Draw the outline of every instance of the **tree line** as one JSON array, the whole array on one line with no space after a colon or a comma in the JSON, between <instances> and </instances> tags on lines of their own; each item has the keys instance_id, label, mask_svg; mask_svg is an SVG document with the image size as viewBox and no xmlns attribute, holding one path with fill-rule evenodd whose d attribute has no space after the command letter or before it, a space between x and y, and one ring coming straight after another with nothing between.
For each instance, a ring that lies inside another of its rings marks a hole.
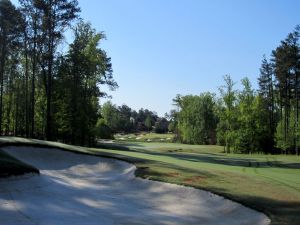
<instances>
[{"instance_id":1,"label":"tree line","mask_svg":"<svg viewBox=\"0 0 300 225\"><path fill-rule=\"evenodd\" d=\"M248 78L241 79L242 91L235 88L236 82L228 75L224 76L224 85L219 88L219 95L212 93L203 93L198 96L189 95L185 96L178 95L173 101L178 110L171 111L171 127L176 134L178 140L185 143L198 144L216 144L223 145L226 152L240 152L251 153L255 152L276 153L281 152L299 154L298 150L300 143L299 113L300 67L300 26L297 26L280 44L271 54L270 59L263 57L258 80L258 90L253 89Z\"/></svg>"},{"instance_id":2,"label":"tree line","mask_svg":"<svg viewBox=\"0 0 300 225\"><path fill-rule=\"evenodd\" d=\"M86 145L92 143L96 134L95 126L99 117L99 97L107 95L100 90L101 85L108 85L111 89L115 89L117 85L113 78L111 60L99 45L105 38L104 33L98 32L80 18L80 10L77 0L19 0L19 5L15 6L10 0L0 0L0 7L0 129L1 135L12 135L54 140L61 140L69 143ZM62 51L64 44L64 34L66 30L71 28L74 38L73 42L68 45L67 51Z\"/></svg>"},{"instance_id":3,"label":"tree line","mask_svg":"<svg viewBox=\"0 0 300 225\"><path fill-rule=\"evenodd\" d=\"M224 85L219 88L219 93L203 93L198 96L189 95L185 96L178 95L173 101L178 110L173 110L165 117L159 118L156 113L143 108L137 112L126 105L116 106L109 102L100 107L99 98L107 95L100 89L105 84L112 90L119 87L113 78L111 59L104 50L99 47L106 35L102 32L97 32L91 25L80 18L80 10L77 0L20 0L17 7L9 0L0 0L0 135L11 135L53 140L59 140L73 144L90 145L94 142L96 136L103 137L110 137L117 132L153 131L160 133L170 131L175 133L177 141L194 144L223 144L225 152L265 152L269 153L286 152L299 154L300 132L299 124L300 56L299 32L300 26L296 27L272 52L269 58L263 57L258 80L258 90L254 90L248 78L241 79L242 90L237 90L235 81L228 75L224 76ZM64 35L67 29L71 29L74 37L71 43L66 47Z\"/></svg>"},{"instance_id":4,"label":"tree line","mask_svg":"<svg viewBox=\"0 0 300 225\"><path fill-rule=\"evenodd\" d=\"M168 132L169 123L166 117L159 117L156 112L146 109L141 108L137 111L132 109L128 106L124 104L120 106L117 106L110 101L109 102L104 103L100 110L101 117L98 119L96 127L97 133L97 137L106 139L113 138L114 133L122 133L145 132L149 132L164 133Z\"/></svg>"}]
</instances>

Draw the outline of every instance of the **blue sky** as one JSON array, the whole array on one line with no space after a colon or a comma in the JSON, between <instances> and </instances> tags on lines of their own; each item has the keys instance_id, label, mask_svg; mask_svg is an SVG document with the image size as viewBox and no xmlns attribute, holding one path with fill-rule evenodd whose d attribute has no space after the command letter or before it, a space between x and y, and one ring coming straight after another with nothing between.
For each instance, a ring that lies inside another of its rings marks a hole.
<instances>
[{"instance_id":1,"label":"blue sky","mask_svg":"<svg viewBox=\"0 0 300 225\"><path fill-rule=\"evenodd\" d=\"M108 92L113 97L112 102L118 105L125 103L134 109L145 108L156 111L161 116L172 108L172 99L178 94L197 94L207 91L218 92L218 87L224 83L222 77L226 74L230 74L234 80L238 82L245 76L249 77L255 87L263 54L270 55L271 51L279 45L280 41L300 23L300 1L295 0L144 0L79 0L79 4L82 10L81 17L85 20L91 22L93 27L98 31L104 31L108 39L100 45L112 59L114 76L120 87L114 92ZM101 103L107 101L102 98Z\"/></svg>"}]
</instances>

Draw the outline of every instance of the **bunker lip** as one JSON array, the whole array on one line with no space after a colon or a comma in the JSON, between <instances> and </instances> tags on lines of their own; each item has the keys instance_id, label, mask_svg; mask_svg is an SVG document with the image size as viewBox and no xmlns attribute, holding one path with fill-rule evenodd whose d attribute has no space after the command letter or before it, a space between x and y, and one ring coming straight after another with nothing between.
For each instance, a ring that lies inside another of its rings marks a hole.
<instances>
[{"instance_id":1,"label":"bunker lip","mask_svg":"<svg viewBox=\"0 0 300 225\"><path fill-rule=\"evenodd\" d=\"M0 179L0 214L1 220L5 225L18 224L26 225L37 224L43 225L50 224L108 224L208 224L270 224L269 218L264 214L209 192L187 187L136 178L134 174L136 167L131 164L118 160L74 153L51 148L21 147L12 146L3 148L6 152L28 164L32 165L40 170L40 176L27 175L15 178Z\"/></svg>"}]
</instances>

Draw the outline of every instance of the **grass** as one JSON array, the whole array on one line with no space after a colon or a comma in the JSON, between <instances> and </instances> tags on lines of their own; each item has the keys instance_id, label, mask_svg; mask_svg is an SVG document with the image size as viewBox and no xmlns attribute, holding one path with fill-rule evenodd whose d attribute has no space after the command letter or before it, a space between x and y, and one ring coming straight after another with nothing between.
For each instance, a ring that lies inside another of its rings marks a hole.
<instances>
[{"instance_id":1,"label":"grass","mask_svg":"<svg viewBox=\"0 0 300 225\"><path fill-rule=\"evenodd\" d=\"M165 143L172 142L174 138L174 134L169 133L165 134L160 134L149 132L140 132L142 133L130 134L117 134L116 133L115 138L117 141L134 142L161 142Z\"/></svg>"},{"instance_id":2,"label":"grass","mask_svg":"<svg viewBox=\"0 0 300 225\"><path fill-rule=\"evenodd\" d=\"M258 155L226 154L222 153L223 148L219 146L209 146L189 145L170 143L156 143L134 142L127 143L123 141L119 143L105 144L105 148L87 148L67 145L59 143L17 138L0 138L0 143L5 144L15 144L43 145L62 148L72 151L95 154L122 159L134 163L138 168L136 175L144 178L185 185L207 190L221 195L267 214L271 219L273 225L277 225L300 224L300 160L298 156L272 155Z\"/></svg>"},{"instance_id":3,"label":"grass","mask_svg":"<svg viewBox=\"0 0 300 225\"><path fill-rule=\"evenodd\" d=\"M21 175L27 173L39 173L39 170L29 165L24 163L1 150L0 151L0 177L5 177L13 175Z\"/></svg>"}]
</instances>

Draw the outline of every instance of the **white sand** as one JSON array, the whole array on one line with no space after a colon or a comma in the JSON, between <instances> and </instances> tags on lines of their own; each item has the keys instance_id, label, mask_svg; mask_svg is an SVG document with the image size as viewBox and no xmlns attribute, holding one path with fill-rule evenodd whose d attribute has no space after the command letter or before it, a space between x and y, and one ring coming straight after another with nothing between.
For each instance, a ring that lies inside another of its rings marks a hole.
<instances>
[{"instance_id":1,"label":"white sand","mask_svg":"<svg viewBox=\"0 0 300 225\"><path fill-rule=\"evenodd\" d=\"M262 225L269 224L270 220L263 214L221 197L208 192L186 187L141 179L134 176L135 166L121 161L67 152L56 149L49 149L26 147L6 147L5 151L27 163L40 169L41 175L27 175L5 179L0 179L0 225L90 225L123 225L167 224L174 225L191 224L216 225L220 224L237 225Z\"/></svg>"}]
</instances>

